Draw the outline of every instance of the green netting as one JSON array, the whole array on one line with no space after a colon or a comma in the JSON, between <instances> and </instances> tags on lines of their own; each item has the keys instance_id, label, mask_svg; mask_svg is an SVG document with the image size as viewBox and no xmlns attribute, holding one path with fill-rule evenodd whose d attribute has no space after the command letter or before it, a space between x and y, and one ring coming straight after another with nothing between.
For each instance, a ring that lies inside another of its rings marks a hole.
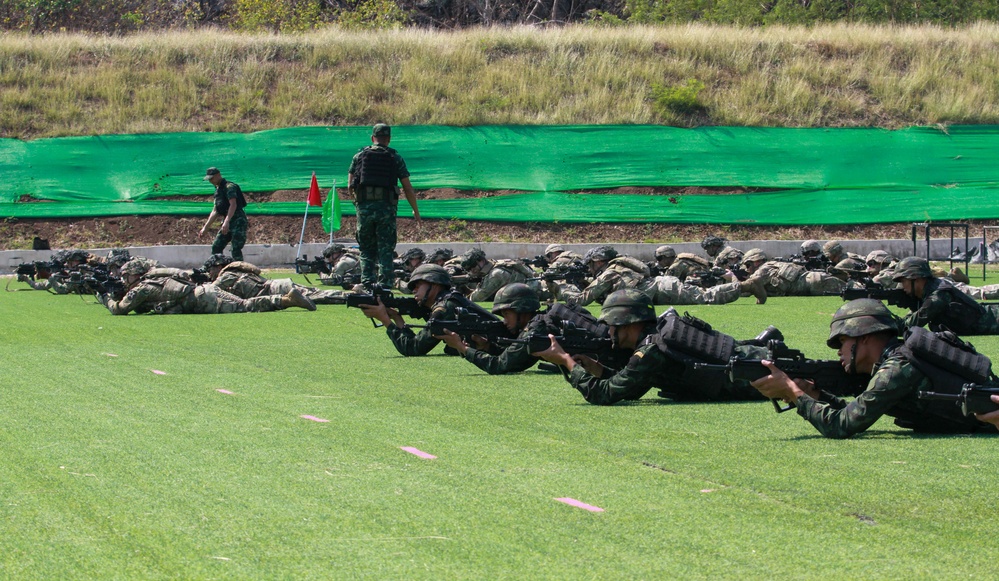
<instances>
[{"instance_id":1,"label":"green netting","mask_svg":"<svg viewBox=\"0 0 999 581\"><path fill-rule=\"evenodd\" d=\"M479 220L589 222L668 222L794 224L833 224L999 217L993 196L998 182L993 174L994 157L999 148L999 126L912 128L895 131L872 129L800 129L716 127L685 129L656 126L469 127L395 127L392 145L406 157L416 189L443 188L539 192L472 199L422 200L420 213L427 217ZM323 186L344 185L349 158L368 141L369 127L304 127L245 134L187 133L60 138L32 141L0 140L0 215L11 217L62 217L149 214L207 214L211 205L155 198L210 194L213 188L201 179L207 166L216 165L247 192L307 188L313 170ZM567 194L559 192L640 186L750 187L782 191L736 195L696 195L671 196ZM301 214L303 202L250 204L250 214ZM18 203L23 196L54 203ZM400 213L407 216L408 207L402 203Z\"/></svg>"}]
</instances>

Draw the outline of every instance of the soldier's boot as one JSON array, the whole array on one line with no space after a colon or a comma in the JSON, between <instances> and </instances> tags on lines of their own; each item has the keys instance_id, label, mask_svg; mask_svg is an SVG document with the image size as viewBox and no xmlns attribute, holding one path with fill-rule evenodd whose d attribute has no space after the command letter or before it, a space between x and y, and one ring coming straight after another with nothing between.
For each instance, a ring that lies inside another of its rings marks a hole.
<instances>
[{"instance_id":1,"label":"soldier's boot","mask_svg":"<svg viewBox=\"0 0 999 581\"><path fill-rule=\"evenodd\" d=\"M281 301L282 306L286 308L294 306L302 308L311 311L315 311L317 307L313 301L301 293L299 289L295 288L282 296Z\"/></svg>"},{"instance_id":2,"label":"soldier's boot","mask_svg":"<svg viewBox=\"0 0 999 581\"><path fill-rule=\"evenodd\" d=\"M968 276L959 267L955 267L950 271L949 276L956 282L967 284L970 284L970 280Z\"/></svg>"},{"instance_id":3,"label":"soldier's boot","mask_svg":"<svg viewBox=\"0 0 999 581\"><path fill-rule=\"evenodd\" d=\"M762 278L757 278L753 277L745 281L740 282L740 291L754 296L757 300L757 304L764 304L767 299L767 294L764 286L764 282Z\"/></svg>"}]
</instances>

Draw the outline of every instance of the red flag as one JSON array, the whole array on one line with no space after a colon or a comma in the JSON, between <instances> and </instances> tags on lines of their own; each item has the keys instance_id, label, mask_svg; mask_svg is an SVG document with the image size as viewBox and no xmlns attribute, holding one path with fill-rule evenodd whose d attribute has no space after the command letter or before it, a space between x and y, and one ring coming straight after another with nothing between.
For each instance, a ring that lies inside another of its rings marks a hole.
<instances>
[{"instance_id":1,"label":"red flag","mask_svg":"<svg viewBox=\"0 0 999 581\"><path fill-rule=\"evenodd\" d=\"M319 188L315 172L313 172L312 177L308 198L308 206L322 206L322 202Z\"/></svg>"}]
</instances>

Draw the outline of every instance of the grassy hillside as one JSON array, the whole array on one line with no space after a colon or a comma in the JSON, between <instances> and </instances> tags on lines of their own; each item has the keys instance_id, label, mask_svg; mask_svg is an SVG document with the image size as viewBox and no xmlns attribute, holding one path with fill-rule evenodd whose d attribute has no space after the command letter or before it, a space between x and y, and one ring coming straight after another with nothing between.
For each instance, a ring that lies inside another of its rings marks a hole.
<instances>
[{"instance_id":1,"label":"grassy hillside","mask_svg":"<svg viewBox=\"0 0 999 581\"><path fill-rule=\"evenodd\" d=\"M544 30L527 27L448 32L412 30L370 32L331 30L299 35L239 35L220 31L178 32L121 37L4 35L0 40L0 136L24 138L67 135L179 131L251 131L284 126L362 124L382 120L397 124L627 124L793 126L900 126L942 123L996 123L999 117L996 81L999 64L999 26L977 25L964 29L900 28L836 25L811 29L773 27L750 29L694 25L673 27L598 28L581 26Z\"/></svg>"}]
</instances>

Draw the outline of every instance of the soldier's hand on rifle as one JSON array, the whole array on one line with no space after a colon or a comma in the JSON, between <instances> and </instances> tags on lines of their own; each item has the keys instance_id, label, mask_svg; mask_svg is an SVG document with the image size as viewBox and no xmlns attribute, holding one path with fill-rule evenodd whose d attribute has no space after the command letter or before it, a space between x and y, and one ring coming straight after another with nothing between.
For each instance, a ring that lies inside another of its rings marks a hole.
<instances>
[{"instance_id":1,"label":"soldier's hand on rifle","mask_svg":"<svg viewBox=\"0 0 999 581\"><path fill-rule=\"evenodd\" d=\"M384 325L389 325L394 321L396 322L401 321L401 318L395 309L391 309L385 306L378 296L376 305L360 305L359 307L366 317L375 319ZM404 323L400 323L396 326L404 326Z\"/></svg>"},{"instance_id":2,"label":"soldier's hand on rifle","mask_svg":"<svg viewBox=\"0 0 999 581\"><path fill-rule=\"evenodd\" d=\"M984 414L975 414L976 419L983 422L990 423L998 427L999 427L999 410L991 412ZM999 395L992 395L990 399L993 403L999 404Z\"/></svg>"},{"instance_id":3,"label":"soldier's hand on rifle","mask_svg":"<svg viewBox=\"0 0 999 581\"><path fill-rule=\"evenodd\" d=\"M772 361L765 360L761 363L770 370L770 375L766 376L754 381L750 385L757 389L765 396L771 399L779 399L789 403L795 403L801 395L808 395L814 398L818 398L819 394L814 388L811 382L798 379L792 379L780 369L776 367Z\"/></svg>"},{"instance_id":4,"label":"soldier's hand on rifle","mask_svg":"<svg viewBox=\"0 0 999 581\"><path fill-rule=\"evenodd\" d=\"M459 335L445 328L443 335L436 335L435 337L443 341L448 346L454 349L464 356L469 346L463 341Z\"/></svg>"},{"instance_id":5,"label":"soldier's hand on rifle","mask_svg":"<svg viewBox=\"0 0 999 581\"><path fill-rule=\"evenodd\" d=\"M573 357L574 361L583 366L588 373L599 378L603 377L605 367L596 360L586 355L579 354Z\"/></svg>"},{"instance_id":6,"label":"soldier's hand on rifle","mask_svg":"<svg viewBox=\"0 0 999 581\"><path fill-rule=\"evenodd\" d=\"M480 335L473 335L472 339L475 345L475 348L481 350L488 350L490 346L489 339Z\"/></svg>"},{"instance_id":7,"label":"soldier's hand on rifle","mask_svg":"<svg viewBox=\"0 0 999 581\"><path fill-rule=\"evenodd\" d=\"M532 352L531 355L545 360L549 362L566 368L571 371L576 364L572 357L565 352L554 336L550 334L549 337L551 341L550 347L544 351Z\"/></svg>"}]
</instances>

